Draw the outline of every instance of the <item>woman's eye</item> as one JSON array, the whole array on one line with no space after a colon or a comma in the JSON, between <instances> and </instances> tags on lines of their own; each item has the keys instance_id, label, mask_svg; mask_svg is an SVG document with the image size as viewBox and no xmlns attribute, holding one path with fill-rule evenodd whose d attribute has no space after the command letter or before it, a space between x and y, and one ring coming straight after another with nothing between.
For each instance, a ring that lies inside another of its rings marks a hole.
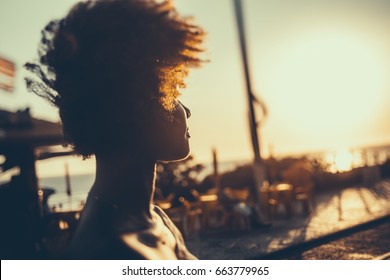
<instances>
[{"instance_id":1,"label":"woman's eye","mask_svg":"<svg viewBox=\"0 0 390 280\"><path fill-rule=\"evenodd\" d=\"M189 108L185 106L182 102L178 101L184 109L186 113L186 117L189 118L191 117L191 112Z\"/></svg>"},{"instance_id":2,"label":"woman's eye","mask_svg":"<svg viewBox=\"0 0 390 280\"><path fill-rule=\"evenodd\" d=\"M190 118L191 116L191 112L188 108L184 107L185 109L187 118Z\"/></svg>"}]
</instances>

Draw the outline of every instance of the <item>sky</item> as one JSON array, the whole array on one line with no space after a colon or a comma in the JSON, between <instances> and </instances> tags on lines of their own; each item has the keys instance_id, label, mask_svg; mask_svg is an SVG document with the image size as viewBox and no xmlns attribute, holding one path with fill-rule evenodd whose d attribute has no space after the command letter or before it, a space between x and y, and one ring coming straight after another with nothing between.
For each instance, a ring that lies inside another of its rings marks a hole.
<instances>
[{"instance_id":1,"label":"sky","mask_svg":"<svg viewBox=\"0 0 390 280\"><path fill-rule=\"evenodd\" d=\"M259 132L262 153L266 158L270 153L277 155L295 154L327 150L335 150L366 146L390 144L390 93L390 1L380 0L243 0L251 79L255 94L267 104L268 114L260 123ZM206 52L205 56L210 62L192 71L188 79L188 86L182 93L181 101L193 112L189 121L191 136L192 153L198 161L207 162L212 160L211 149L216 146L220 161L252 159L252 154L249 131L246 92L232 0L174 0L175 5L181 14L194 16L196 22L208 32L205 44ZM14 110L30 106L33 116L54 121L58 120L57 111L44 101L26 91L23 80L26 73L22 67L23 63L35 58L41 30L50 19L62 17L76 1L70 0L53 1L47 0L24 1L18 0L0 0L0 55L13 60L17 66L16 91L11 94L0 91L0 108ZM53 162L47 161L39 169L48 171L56 169ZM92 167L81 167L75 163L77 173ZM261 117L261 110L257 107L256 114Z\"/></svg>"}]
</instances>

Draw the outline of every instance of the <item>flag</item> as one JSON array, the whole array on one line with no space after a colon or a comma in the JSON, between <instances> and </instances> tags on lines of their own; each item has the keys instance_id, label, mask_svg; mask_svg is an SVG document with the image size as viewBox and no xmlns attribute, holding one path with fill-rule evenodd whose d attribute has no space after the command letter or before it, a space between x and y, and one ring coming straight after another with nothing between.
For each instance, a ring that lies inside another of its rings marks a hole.
<instances>
[{"instance_id":1,"label":"flag","mask_svg":"<svg viewBox=\"0 0 390 280\"><path fill-rule=\"evenodd\" d=\"M11 92L14 90L15 67L14 63L4 58L0 57L0 89Z\"/></svg>"}]
</instances>

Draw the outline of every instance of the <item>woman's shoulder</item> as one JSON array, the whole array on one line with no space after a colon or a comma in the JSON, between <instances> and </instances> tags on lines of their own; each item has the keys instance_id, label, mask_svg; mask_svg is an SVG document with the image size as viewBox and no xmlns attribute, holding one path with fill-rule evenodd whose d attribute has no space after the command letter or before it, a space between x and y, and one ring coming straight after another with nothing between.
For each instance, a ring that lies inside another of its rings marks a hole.
<instances>
[{"instance_id":1,"label":"woman's shoulder","mask_svg":"<svg viewBox=\"0 0 390 280\"><path fill-rule=\"evenodd\" d=\"M154 206L154 211L161 219L165 225L173 235L175 239L176 246L175 248L176 254L178 259L184 259L191 260L198 259L191 253L190 253L185 244L184 239L181 232L180 231L165 212L159 207L155 205Z\"/></svg>"},{"instance_id":2,"label":"woman's shoulder","mask_svg":"<svg viewBox=\"0 0 390 280\"><path fill-rule=\"evenodd\" d=\"M152 226L147 229L140 231L122 234L121 237L122 242L140 254L146 259L167 259L171 260L182 259L196 259L196 257L191 254L186 247L181 233L163 210L156 206L154 206L152 212L154 222Z\"/></svg>"},{"instance_id":3,"label":"woman's shoulder","mask_svg":"<svg viewBox=\"0 0 390 280\"><path fill-rule=\"evenodd\" d=\"M176 252L176 243L174 238L169 239L169 231L161 221L156 221L148 227L139 226L134 221L126 220L107 223L107 221L97 222L90 218L81 222L73 238L66 257L72 259L168 259L172 260L177 259Z\"/></svg>"},{"instance_id":4,"label":"woman's shoulder","mask_svg":"<svg viewBox=\"0 0 390 280\"><path fill-rule=\"evenodd\" d=\"M152 212L153 221L148 226L142 225L133 219L125 219L115 220L109 214L106 218L107 212L97 214L93 211L86 211L82 217L78 228L73 238L66 257L72 259L168 259L172 260L179 259L196 259L186 248L181 234L167 215L159 207L153 207Z\"/></svg>"},{"instance_id":5,"label":"woman's shoulder","mask_svg":"<svg viewBox=\"0 0 390 280\"><path fill-rule=\"evenodd\" d=\"M168 217L161 209L151 208L152 221L149 227L135 231L123 231L120 237L122 242L127 246L140 253L145 259L178 259L176 252L177 250L177 237L175 232L173 232L168 224L170 219Z\"/></svg>"},{"instance_id":6,"label":"woman's shoulder","mask_svg":"<svg viewBox=\"0 0 390 280\"><path fill-rule=\"evenodd\" d=\"M66 254L66 258L73 259L144 259L144 257L134 248L125 245L123 241L121 232L125 231L130 232L131 231L135 232L139 229L133 227L133 231L126 227L126 231L123 227L123 223L121 223L122 227L120 227L114 216L106 209L101 210L99 207L95 207L88 205L82 215L77 229L73 236L72 240Z\"/></svg>"},{"instance_id":7,"label":"woman's shoulder","mask_svg":"<svg viewBox=\"0 0 390 280\"><path fill-rule=\"evenodd\" d=\"M96 233L90 234L82 232L78 235L74 237L66 253L65 257L68 259L131 259L137 260L146 259L135 246L130 246L124 243L121 235L116 235L114 234L108 235Z\"/></svg>"},{"instance_id":8,"label":"woman's shoulder","mask_svg":"<svg viewBox=\"0 0 390 280\"><path fill-rule=\"evenodd\" d=\"M119 237L123 245L130 250L135 252L140 255L143 259L166 260L176 260L177 258L175 251L161 239L161 237L152 231L145 230L143 231L126 233L122 233Z\"/></svg>"}]
</instances>

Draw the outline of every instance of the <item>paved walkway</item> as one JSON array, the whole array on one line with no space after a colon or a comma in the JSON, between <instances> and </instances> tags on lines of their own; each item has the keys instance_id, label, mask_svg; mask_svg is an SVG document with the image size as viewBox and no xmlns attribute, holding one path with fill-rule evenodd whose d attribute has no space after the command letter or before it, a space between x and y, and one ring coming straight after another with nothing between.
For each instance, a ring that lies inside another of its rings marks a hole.
<instances>
[{"instance_id":1,"label":"paved walkway","mask_svg":"<svg viewBox=\"0 0 390 280\"><path fill-rule=\"evenodd\" d=\"M203 234L190 236L187 241L188 248L197 256L201 259L246 259L286 247L356 225L385 215L390 214L390 180L376 184L378 185L369 188L361 186L353 187L321 194L316 196L317 207L316 212L307 217L294 217L290 219L279 218L274 220L272 227L265 229L252 230L243 232L224 232L220 231L210 232Z\"/></svg>"},{"instance_id":2,"label":"paved walkway","mask_svg":"<svg viewBox=\"0 0 390 280\"><path fill-rule=\"evenodd\" d=\"M311 249L300 254L296 254L292 259L315 260L357 260L390 259L390 223L385 223L373 228L358 232Z\"/></svg>"}]
</instances>

